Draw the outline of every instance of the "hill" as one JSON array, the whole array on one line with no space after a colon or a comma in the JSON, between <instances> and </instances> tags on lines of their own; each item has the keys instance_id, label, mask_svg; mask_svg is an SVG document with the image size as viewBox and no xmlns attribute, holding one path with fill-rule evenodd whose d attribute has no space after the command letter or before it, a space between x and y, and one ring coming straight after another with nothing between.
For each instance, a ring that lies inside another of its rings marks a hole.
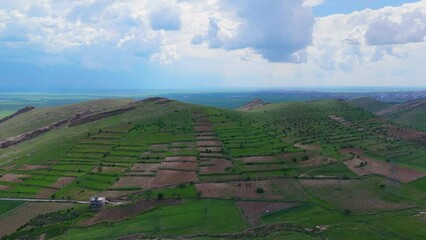
<instances>
[{"instance_id":1,"label":"hill","mask_svg":"<svg viewBox=\"0 0 426 240\"><path fill-rule=\"evenodd\" d=\"M25 111L19 110L17 116L11 115L11 119L6 118L4 122L0 122L0 139L11 137L41 128L62 120L67 119L78 113L91 113L117 107L124 106L130 103L134 102L134 100L128 99L103 99L101 100L88 101L76 104L56 107L36 108L37 109L29 108L24 108Z\"/></svg>"},{"instance_id":2,"label":"hill","mask_svg":"<svg viewBox=\"0 0 426 240\"><path fill-rule=\"evenodd\" d=\"M391 104L380 101L373 98L365 97L359 97L361 98L357 98L347 101L355 106L356 106L371 112L376 113L377 113L391 106Z\"/></svg>"},{"instance_id":3,"label":"hill","mask_svg":"<svg viewBox=\"0 0 426 240\"><path fill-rule=\"evenodd\" d=\"M24 141L0 149L0 197L10 199L11 204L4 204L0 218L0 236L8 235L5 239L35 238L39 237L61 239L112 239L128 236L147 238L195 237L204 238L251 238L264 235L274 240L291 237L314 239L346 239L349 227L359 229L350 233L355 240L374 234L371 239L397 235L419 240L425 235L424 220L417 214L425 209L426 146L419 139L402 139L394 132L397 127L367 111L340 100L326 100L270 104L257 107L251 111L240 111L187 104L162 98L152 98L142 101L84 102L82 106L93 111L87 114L75 116L82 108L74 106L44 109L52 115L68 112L47 122L35 118L35 128L27 115L25 121L19 119L37 109L19 115L1 124L20 124L27 129L37 129L67 117L67 123ZM106 196L110 202L101 211L88 211L88 199L92 196ZM29 202L27 198L54 199L58 203L42 202ZM19 127L7 134L20 134Z\"/></svg>"},{"instance_id":4,"label":"hill","mask_svg":"<svg viewBox=\"0 0 426 240\"><path fill-rule=\"evenodd\" d=\"M426 99L419 99L411 101L394 105L384 109L377 113L379 116L394 122L403 124L421 129L426 131Z\"/></svg>"},{"instance_id":5,"label":"hill","mask_svg":"<svg viewBox=\"0 0 426 240\"><path fill-rule=\"evenodd\" d=\"M253 100L245 104L238 109L238 110L243 111L248 111L253 110L253 109L258 107L261 106L268 104L268 103L265 102L261 99L256 99L254 100Z\"/></svg>"}]
</instances>

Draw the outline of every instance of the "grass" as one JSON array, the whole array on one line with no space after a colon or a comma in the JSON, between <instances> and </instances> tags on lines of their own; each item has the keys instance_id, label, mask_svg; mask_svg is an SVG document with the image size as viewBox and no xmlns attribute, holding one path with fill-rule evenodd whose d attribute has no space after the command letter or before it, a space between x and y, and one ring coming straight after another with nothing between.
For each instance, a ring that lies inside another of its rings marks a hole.
<instances>
[{"instance_id":1,"label":"grass","mask_svg":"<svg viewBox=\"0 0 426 240\"><path fill-rule=\"evenodd\" d=\"M0 201L0 218L4 215L11 211L12 210L20 206L26 202L22 201Z\"/></svg>"},{"instance_id":2,"label":"grass","mask_svg":"<svg viewBox=\"0 0 426 240\"><path fill-rule=\"evenodd\" d=\"M376 214L364 214L347 216L341 211L336 211L322 208L315 205L306 205L301 207L274 213L266 216L262 218L263 223L288 222L311 228L317 226L328 226L325 232L318 234L318 237L332 239L399 239L403 238L412 239L423 239L426 235L426 231L424 227L424 220L417 216L415 210L410 210L387 212Z\"/></svg>"},{"instance_id":3,"label":"grass","mask_svg":"<svg viewBox=\"0 0 426 240\"><path fill-rule=\"evenodd\" d=\"M0 110L0 119L1 119L10 115L14 113L13 111L8 111Z\"/></svg>"},{"instance_id":4,"label":"grass","mask_svg":"<svg viewBox=\"0 0 426 240\"><path fill-rule=\"evenodd\" d=\"M65 235L56 239L95 239L99 238L106 239L114 239L123 236L134 234L143 234L156 236L169 234L178 235L186 235L200 233L223 233L240 231L244 229L243 221L240 216L238 209L234 206L232 201L216 200L193 200L177 206L168 206L160 207L154 210L131 219L113 224L101 224L88 228L77 228L69 230Z\"/></svg>"}]
</instances>

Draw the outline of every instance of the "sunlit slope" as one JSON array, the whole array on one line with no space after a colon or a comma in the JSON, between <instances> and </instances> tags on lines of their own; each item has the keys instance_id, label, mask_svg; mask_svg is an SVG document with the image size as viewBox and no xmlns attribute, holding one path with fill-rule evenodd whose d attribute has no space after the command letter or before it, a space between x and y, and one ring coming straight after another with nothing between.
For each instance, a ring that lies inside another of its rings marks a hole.
<instances>
[{"instance_id":1,"label":"sunlit slope","mask_svg":"<svg viewBox=\"0 0 426 240\"><path fill-rule=\"evenodd\" d=\"M101 100L97 100L91 101L70 105L57 107L53 107L34 109L28 112L19 115L7 121L0 124L0 139L11 137L27 132L43 127L61 120L69 118L75 114L83 112L95 112L118 107L124 106L135 101L131 99L103 99Z\"/></svg>"},{"instance_id":2,"label":"sunlit slope","mask_svg":"<svg viewBox=\"0 0 426 240\"><path fill-rule=\"evenodd\" d=\"M366 97L359 97L361 98L352 99L348 101L350 103L356 106L371 112L376 113L381 111L391 106L391 104L380 101L372 98Z\"/></svg>"},{"instance_id":3,"label":"sunlit slope","mask_svg":"<svg viewBox=\"0 0 426 240\"><path fill-rule=\"evenodd\" d=\"M397 123L399 123L418 128L426 131L426 99L418 99L420 100L415 100L400 104L395 105L385 109L377 114L382 117Z\"/></svg>"}]
</instances>

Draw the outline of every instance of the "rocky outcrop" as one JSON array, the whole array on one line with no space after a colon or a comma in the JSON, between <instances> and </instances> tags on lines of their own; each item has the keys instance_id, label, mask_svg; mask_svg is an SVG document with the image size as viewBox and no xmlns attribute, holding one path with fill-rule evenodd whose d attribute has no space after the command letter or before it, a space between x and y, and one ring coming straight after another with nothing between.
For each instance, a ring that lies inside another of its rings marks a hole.
<instances>
[{"instance_id":1,"label":"rocky outcrop","mask_svg":"<svg viewBox=\"0 0 426 240\"><path fill-rule=\"evenodd\" d=\"M102 112L89 115L85 115L75 116L70 119L68 126L73 127L71 126L76 126L87 123L96 121L105 118L113 116L122 114L129 111L133 110L137 108L136 106L131 106L133 107L129 107L117 109L109 111Z\"/></svg>"},{"instance_id":2,"label":"rocky outcrop","mask_svg":"<svg viewBox=\"0 0 426 240\"><path fill-rule=\"evenodd\" d=\"M0 124L9 120L19 115L30 111L36 108L32 106L28 106L19 110L13 114L2 119L0 119Z\"/></svg>"},{"instance_id":3,"label":"rocky outcrop","mask_svg":"<svg viewBox=\"0 0 426 240\"><path fill-rule=\"evenodd\" d=\"M254 100L249 102L239 108L238 110L243 111L249 111L257 107L262 106L267 104L269 104L265 102L261 99L256 99Z\"/></svg>"},{"instance_id":4,"label":"rocky outcrop","mask_svg":"<svg viewBox=\"0 0 426 240\"><path fill-rule=\"evenodd\" d=\"M64 125L68 122L68 119L64 120L62 120L49 125L41 128L36 129L36 130L21 134L17 136L4 139L5 140L0 140L0 148L6 148L17 144L27 140L31 139L49 131L56 128L60 127Z\"/></svg>"}]
</instances>

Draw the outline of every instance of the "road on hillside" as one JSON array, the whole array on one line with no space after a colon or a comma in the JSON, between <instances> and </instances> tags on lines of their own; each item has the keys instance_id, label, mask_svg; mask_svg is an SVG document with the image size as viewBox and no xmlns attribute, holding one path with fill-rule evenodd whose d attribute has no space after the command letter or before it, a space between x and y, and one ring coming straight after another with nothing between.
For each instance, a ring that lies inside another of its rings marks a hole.
<instances>
[{"instance_id":1,"label":"road on hillside","mask_svg":"<svg viewBox=\"0 0 426 240\"><path fill-rule=\"evenodd\" d=\"M85 201L69 200L65 200L49 199L31 198L0 198L0 201L18 201L37 202L47 202L66 203L71 203L84 204L88 204L91 202L89 201ZM122 205L126 203L124 202L110 202L108 201L107 203L115 206L118 205Z\"/></svg>"}]
</instances>

